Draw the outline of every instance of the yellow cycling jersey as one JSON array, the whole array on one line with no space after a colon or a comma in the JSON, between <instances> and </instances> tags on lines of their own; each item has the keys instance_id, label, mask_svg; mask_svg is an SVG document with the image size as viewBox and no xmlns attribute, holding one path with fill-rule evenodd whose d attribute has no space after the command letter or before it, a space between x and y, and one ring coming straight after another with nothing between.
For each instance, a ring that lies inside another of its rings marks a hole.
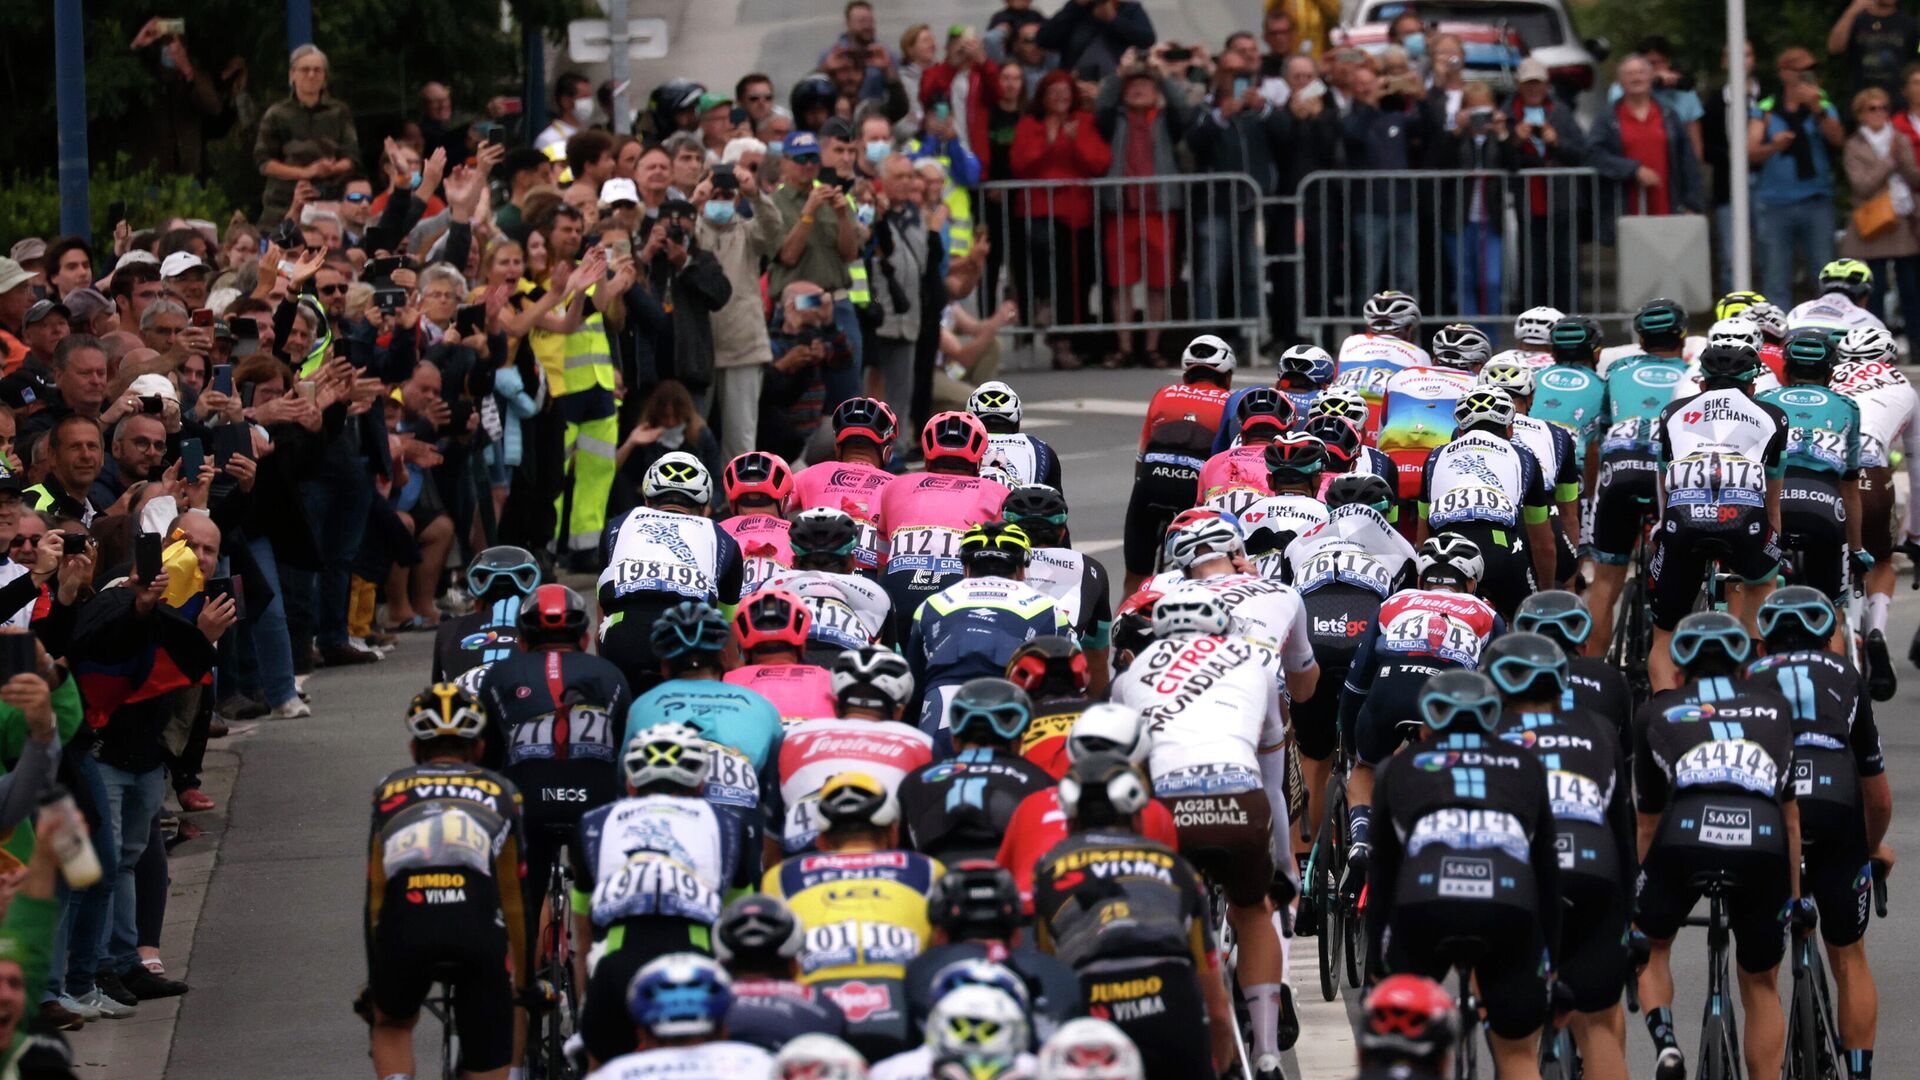
<instances>
[{"instance_id":1,"label":"yellow cycling jersey","mask_svg":"<svg viewBox=\"0 0 1920 1080\"><path fill-rule=\"evenodd\" d=\"M918 853L903 851L808 853L791 857L765 873L762 891L784 899L806 931L800 958L800 980L804 983L851 978L903 978L906 965L931 944L931 929L927 914L928 892L945 869L939 861Z\"/></svg>"}]
</instances>

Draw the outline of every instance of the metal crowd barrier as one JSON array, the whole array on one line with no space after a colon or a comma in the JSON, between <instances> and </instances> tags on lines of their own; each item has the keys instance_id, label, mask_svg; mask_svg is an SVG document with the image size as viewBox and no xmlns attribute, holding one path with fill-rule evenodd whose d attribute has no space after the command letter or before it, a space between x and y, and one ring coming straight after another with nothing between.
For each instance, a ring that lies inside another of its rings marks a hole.
<instances>
[{"instance_id":1,"label":"metal crowd barrier","mask_svg":"<svg viewBox=\"0 0 1920 1080\"><path fill-rule=\"evenodd\" d=\"M1267 325L1261 190L1250 176L1231 172L1138 178L1097 178L1081 181L995 181L977 189L975 219L987 229L991 242L982 308L988 311L1003 295L1015 301L1022 313L1014 333L1061 335L1211 328L1237 331L1251 344Z\"/></svg>"}]
</instances>

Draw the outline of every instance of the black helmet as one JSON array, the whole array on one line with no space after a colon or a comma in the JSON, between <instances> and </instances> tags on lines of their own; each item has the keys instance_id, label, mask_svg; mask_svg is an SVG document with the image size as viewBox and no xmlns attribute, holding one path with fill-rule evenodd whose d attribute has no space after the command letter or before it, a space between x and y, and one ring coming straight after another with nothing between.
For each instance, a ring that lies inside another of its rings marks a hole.
<instances>
[{"instance_id":1,"label":"black helmet","mask_svg":"<svg viewBox=\"0 0 1920 1080\"><path fill-rule=\"evenodd\" d=\"M1784 366L1787 371L1799 377L1824 381L1830 376L1838 360L1835 341L1829 330L1821 327L1804 327L1789 332L1783 347Z\"/></svg>"},{"instance_id":2,"label":"black helmet","mask_svg":"<svg viewBox=\"0 0 1920 1080\"><path fill-rule=\"evenodd\" d=\"M1701 351L1698 359L1702 381L1724 381L1745 383L1753 381L1763 369L1755 351L1740 346L1726 345L1710 345Z\"/></svg>"},{"instance_id":3,"label":"black helmet","mask_svg":"<svg viewBox=\"0 0 1920 1080\"><path fill-rule=\"evenodd\" d=\"M1442 734L1466 732L1490 734L1497 728L1502 703L1491 680L1475 671L1453 670L1433 676L1423 686L1418 701L1419 718L1431 729Z\"/></svg>"},{"instance_id":4,"label":"black helmet","mask_svg":"<svg viewBox=\"0 0 1920 1080\"><path fill-rule=\"evenodd\" d=\"M1007 679L988 676L971 679L959 688L949 706L949 726L954 737L971 741L1010 744L1024 733L1033 716L1032 702L1025 690Z\"/></svg>"},{"instance_id":5,"label":"black helmet","mask_svg":"<svg viewBox=\"0 0 1920 1080\"><path fill-rule=\"evenodd\" d=\"M1006 670L1006 678L1030 695L1072 695L1084 692L1089 683L1088 661L1080 644L1074 637L1050 634L1037 637L1019 645L1010 657Z\"/></svg>"},{"instance_id":6,"label":"black helmet","mask_svg":"<svg viewBox=\"0 0 1920 1080\"><path fill-rule=\"evenodd\" d=\"M1633 331L1644 346L1662 348L1678 348L1686 332L1687 313L1676 301L1665 298L1657 298L1644 303L1632 319Z\"/></svg>"},{"instance_id":7,"label":"black helmet","mask_svg":"<svg viewBox=\"0 0 1920 1080\"><path fill-rule=\"evenodd\" d=\"M788 961L797 956L804 941L804 930L782 899L761 893L751 893L739 897L727 905L714 925L713 941L715 957L725 965L742 959L758 968L784 969Z\"/></svg>"},{"instance_id":8,"label":"black helmet","mask_svg":"<svg viewBox=\"0 0 1920 1080\"><path fill-rule=\"evenodd\" d=\"M1803 585L1782 587L1772 593L1758 608L1755 621L1770 651L1783 651L1795 648L1823 647L1833 635L1836 618L1832 603L1818 589Z\"/></svg>"},{"instance_id":9,"label":"black helmet","mask_svg":"<svg viewBox=\"0 0 1920 1080\"><path fill-rule=\"evenodd\" d=\"M1371 474L1348 474L1334 478L1324 494L1327 506L1333 509L1357 503L1368 506L1383 514L1387 513L1393 502L1393 492L1384 478Z\"/></svg>"},{"instance_id":10,"label":"black helmet","mask_svg":"<svg viewBox=\"0 0 1920 1080\"><path fill-rule=\"evenodd\" d=\"M1305 433L1320 440L1329 458L1338 462L1340 468L1346 468L1359 453L1363 444L1361 433L1356 425L1342 416L1324 414L1309 418L1304 428Z\"/></svg>"},{"instance_id":11,"label":"black helmet","mask_svg":"<svg viewBox=\"0 0 1920 1080\"><path fill-rule=\"evenodd\" d=\"M864 437L883 447L890 445L897 436L897 418L892 409L882 401L865 397L854 397L841 402L833 411L832 420L836 446L853 437Z\"/></svg>"},{"instance_id":12,"label":"black helmet","mask_svg":"<svg viewBox=\"0 0 1920 1080\"><path fill-rule=\"evenodd\" d=\"M803 560L821 560L839 566L856 551L859 533L858 525L848 512L832 507L816 507L802 511L794 517L788 536L796 568L812 568L801 564Z\"/></svg>"},{"instance_id":13,"label":"black helmet","mask_svg":"<svg viewBox=\"0 0 1920 1080\"><path fill-rule=\"evenodd\" d=\"M1022 906L1017 885L1009 871L989 860L969 859L953 865L935 881L928 894L928 917L931 925L946 932L950 940L962 940L969 930L985 930L992 936L1002 936L1022 923Z\"/></svg>"},{"instance_id":14,"label":"black helmet","mask_svg":"<svg viewBox=\"0 0 1920 1080\"><path fill-rule=\"evenodd\" d=\"M803 125L808 112L817 109L833 110L838 94L832 80L823 74L815 73L806 76L796 83L790 92L789 105L796 125Z\"/></svg>"},{"instance_id":15,"label":"black helmet","mask_svg":"<svg viewBox=\"0 0 1920 1080\"><path fill-rule=\"evenodd\" d=\"M1267 445L1263 457L1271 480L1277 488L1283 477L1288 482L1312 482L1326 469L1328 456L1325 444L1316 436L1306 433L1286 433Z\"/></svg>"},{"instance_id":16,"label":"black helmet","mask_svg":"<svg viewBox=\"0 0 1920 1080\"><path fill-rule=\"evenodd\" d=\"M1513 622L1513 630L1545 636L1557 642L1570 655L1576 655L1591 634L1592 618L1582 599L1574 593L1562 590L1547 590L1530 594L1518 605Z\"/></svg>"},{"instance_id":17,"label":"black helmet","mask_svg":"<svg viewBox=\"0 0 1920 1080\"><path fill-rule=\"evenodd\" d=\"M1486 648L1481 661L1481 668L1508 699L1530 701L1551 700L1557 703L1567 687L1569 662L1565 651L1552 639L1537 633L1513 632L1496 637Z\"/></svg>"},{"instance_id":18,"label":"black helmet","mask_svg":"<svg viewBox=\"0 0 1920 1080\"><path fill-rule=\"evenodd\" d=\"M1058 489L1042 483L1027 483L1013 488L1002 504L1002 519L1005 523L1018 526L1027 533L1031 541L1041 546L1051 546L1063 536L1069 513L1067 501Z\"/></svg>"},{"instance_id":19,"label":"black helmet","mask_svg":"<svg viewBox=\"0 0 1920 1080\"><path fill-rule=\"evenodd\" d=\"M477 600L490 603L513 597L524 598L531 595L540 584L541 572L534 555L524 548L508 545L498 545L481 551L467 569L466 579L469 589Z\"/></svg>"},{"instance_id":20,"label":"black helmet","mask_svg":"<svg viewBox=\"0 0 1920 1080\"><path fill-rule=\"evenodd\" d=\"M1741 622L1729 613L1715 611L1704 611L1691 614L1682 619L1674 631L1669 646L1672 659L1683 669L1691 668L1705 654L1717 655L1730 665L1736 666L1745 662L1751 653L1751 640Z\"/></svg>"},{"instance_id":21,"label":"black helmet","mask_svg":"<svg viewBox=\"0 0 1920 1080\"><path fill-rule=\"evenodd\" d=\"M1585 315L1570 315L1558 320L1550 330L1549 338L1552 357L1558 363L1577 365L1590 365L1603 344L1603 334L1599 322Z\"/></svg>"},{"instance_id":22,"label":"black helmet","mask_svg":"<svg viewBox=\"0 0 1920 1080\"><path fill-rule=\"evenodd\" d=\"M961 537L960 556L963 566L999 569L1007 574L1027 565L1031 552L1031 540L1020 526L999 522L986 522L971 526Z\"/></svg>"},{"instance_id":23,"label":"black helmet","mask_svg":"<svg viewBox=\"0 0 1920 1080\"><path fill-rule=\"evenodd\" d=\"M649 111L654 115L654 129L657 138L663 138L678 129L674 119L679 112L695 108L705 89L701 84L685 78L675 78L655 88L649 98Z\"/></svg>"},{"instance_id":24,"label":"black helmet","mask_svg":"<svg viewBox=\"0 0 1920 1080\"><path fill-rule=\"evenodd\" d=\"M1283 427L1291 425L1297 411L1291 399L1273 387L1256 386L1247 390L1241 396L1235 408L1235 416L1243 425L1249 417L1258 415L1279 417Z\"/></svg>"},{"instance_id":25,"label":"black helmet","mask_svg":"<svg viewBox=\"0 0 1920 1080\"><path fill-rule=\"evenodd\" d=\"M516 620L520 641L527 645L554 644L578 645L589 624L589 611L586 603L579 593L562 584L550 583L538 587L530 598L522 603Z\"/></svg>"}]
</instances>

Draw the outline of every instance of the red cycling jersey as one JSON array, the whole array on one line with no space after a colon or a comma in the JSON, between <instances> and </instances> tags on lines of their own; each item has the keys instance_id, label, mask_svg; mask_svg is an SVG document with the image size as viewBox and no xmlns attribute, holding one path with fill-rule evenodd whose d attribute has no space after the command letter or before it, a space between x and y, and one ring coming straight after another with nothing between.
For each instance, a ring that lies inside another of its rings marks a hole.
<instances>
[{"instance_id":1,"label":"red cycling jersey","mask_svg":"<svg viewBox=\"0 0 1920 1080\"><path fill-rule=\"evenodd\" d=\"M1141 431L1140 448L1144 453L1154 442L1154 430L1164 424L1186 422L1206 428L1207 436L1205 446L1210 449L1213 432L1219 428L1230 389L1201 382L1176 384L1159 389L1151 400ZM1200 456L1203 460L1207 455L1203 450ZM1184 436L1178 441L1187 442Z\"/></svg>"}]
</instances>

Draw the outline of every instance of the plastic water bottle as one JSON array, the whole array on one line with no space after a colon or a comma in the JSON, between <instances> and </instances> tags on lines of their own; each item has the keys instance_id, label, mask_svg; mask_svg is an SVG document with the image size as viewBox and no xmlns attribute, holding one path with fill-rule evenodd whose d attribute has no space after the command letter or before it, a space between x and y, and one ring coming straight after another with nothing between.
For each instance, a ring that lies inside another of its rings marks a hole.
<instances>
[{"instance_id":1,"label":"plastic water bottle","mask_svg":"<svg viewBox=\"0 0 1920 1080\"><path fill-rule=\"evenodd\" d=\"M55 784L50 786L41 799L38 820L39 827L45 828L56 820L64 819L66 826L54 844L54 851L60 861L62 873L71 888L85 889L99 881L102 875L101 866L87 833L82 816L68 790L63 785Z\"/></svg>"}]
</instances>

